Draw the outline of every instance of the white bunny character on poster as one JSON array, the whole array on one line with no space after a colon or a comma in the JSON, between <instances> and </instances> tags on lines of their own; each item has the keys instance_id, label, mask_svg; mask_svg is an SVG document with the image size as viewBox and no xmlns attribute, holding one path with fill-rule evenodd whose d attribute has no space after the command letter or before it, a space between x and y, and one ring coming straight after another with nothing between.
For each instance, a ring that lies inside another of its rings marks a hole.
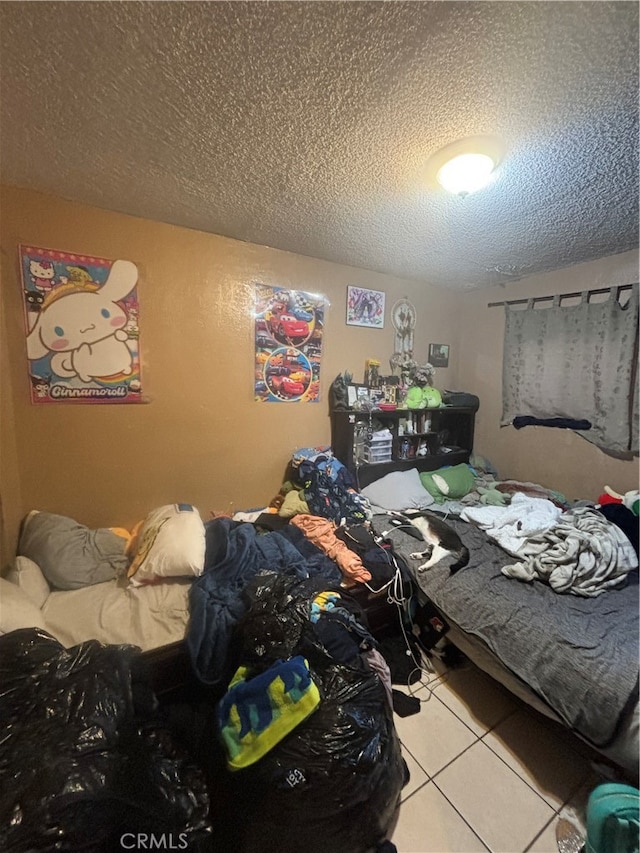
<instances>
[{"instance_id":1,"label":"white bunny character on poster","mask_svg":"<svg viewBox=\"0 0 640 853\"><path fill-rule=\"evenodd\" d=\"M128 335L124 328L127 322L127 312L117 303L132 291L136 284L138 276L136 264L126 260L115 260L112 265L105 283L100 287L78 289L70 285L57 288L44 302L34 326L27 338L27 353L30 360L42 358L51 353L51 370L60 377L77 377L84 382L132 372L132 353L127 345Z\"/></svg>"}]
</instances>

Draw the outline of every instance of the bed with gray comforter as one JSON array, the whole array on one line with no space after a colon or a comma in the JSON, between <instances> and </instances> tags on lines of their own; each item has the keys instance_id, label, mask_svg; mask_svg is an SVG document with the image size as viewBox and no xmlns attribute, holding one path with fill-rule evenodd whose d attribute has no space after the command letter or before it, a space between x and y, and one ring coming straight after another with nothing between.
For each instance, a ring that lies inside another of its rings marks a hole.
<instances>
[{"instance_id":1,"label":"bed with gray comforter","mask_svg":"<svg viewBox=\"0 0 640 853\"><path fill-rule=\"evenodd\" d=\"M505 576L501 568L513 562L513 557L476 526L450 517L447 522L458 534L470 552L469 564L452 575L447 568L437 566L418 573L419 562L408 555L418 550L416 540L402 530L392 529L388 536L409 569L420 593L434 603L452 627L451 635L468 639L463 648L482 667L490 671L486 661L493 658L517 681L527 686L565 725L603 753L610 752L618 764L637 771L638 757L637 733L639 620L637 571L630 572L623 588L611 589L596 597L559 594L549 585L537 580L527 583ZM379 532L390 529L389 516L376 515L372 524Z\"/></svg>"}]
</instances>

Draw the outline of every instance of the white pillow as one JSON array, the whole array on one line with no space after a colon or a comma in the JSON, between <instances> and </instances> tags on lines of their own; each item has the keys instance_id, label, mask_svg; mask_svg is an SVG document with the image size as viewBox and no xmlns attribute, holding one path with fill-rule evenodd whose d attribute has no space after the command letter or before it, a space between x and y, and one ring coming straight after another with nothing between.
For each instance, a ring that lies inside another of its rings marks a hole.
<instances>
[{"instance_id":1,"label":"white pillow","mask_svg":"<svg viewBox=\"0 0 640 853\"><path fill-rule=\"evenodd\" d=\"M205 546L205 528L198 511L191 504L175 504L161 507L150 513L146 518L132 546L134 554L128 573L132 584L136 586L156 582L164 578L186 576L200 576L204 568Z\"/></svg>"},{"instance_id":2,"label":"white pillow","mask_svg":"<svg viewBox=\"0 0 640 853\"><path fill-rule=\"evenodd\" d=\"M0 578L0 634L5 634L23 628L37 628L46 629L45 621L42 613L39 609L20 587L4 578Z\"/></svg>"},{"instance_id":3,"label":"white pillow","mask_svg":"<svg viewBox=\"0 0 640 853\"><path fill-rule=\"evenodd\" d=\"M404 471L392 472L375 481L361 490L361 494L365 496L373 506L388 510L400 511L411 508L418 509L425 508L434 503L434 499L423 486L416 468L411 468Z\"/></svg>"},{"instance_id":4,"label":"white pillow","mask_svg":"<svg viewBox=\"0 0 640 853\"><path fill-rule=\"evenodd\" d=\"M50 593L50 587L40 568L35 562L28 558L23 556L17 556L14 561L14 564L8 572L6 576L7 580L17 585L40 610L46 601Z\"/></svg>"}]
</instances>

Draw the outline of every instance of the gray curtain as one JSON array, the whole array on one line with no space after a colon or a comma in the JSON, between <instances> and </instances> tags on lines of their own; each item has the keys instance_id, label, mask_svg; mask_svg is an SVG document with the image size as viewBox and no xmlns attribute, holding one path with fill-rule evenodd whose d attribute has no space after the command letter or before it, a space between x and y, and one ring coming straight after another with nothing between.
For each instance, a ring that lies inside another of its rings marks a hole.
<instances>
[{"instance_id":1,"label":"gray curtain","mask_svg":"<svg viewBox=\"0 0 640 853\"><path fill-rule=\"evenodd\" d=\"M583 292L580 305L560 307L560 297L556 297L551 308L534 308L532 299L523 311L507 305L503 363L503 404L502 425L509 425L516 416L530 416L542 419L559 418L591 421L591 429L579 434L608 452L625 455L638 450L637 353L638 319L638 287L636 283L624 307L616 298L617 288L613 287L605 302L589 302L588 292Z\"/></svg>"}]
</instances>

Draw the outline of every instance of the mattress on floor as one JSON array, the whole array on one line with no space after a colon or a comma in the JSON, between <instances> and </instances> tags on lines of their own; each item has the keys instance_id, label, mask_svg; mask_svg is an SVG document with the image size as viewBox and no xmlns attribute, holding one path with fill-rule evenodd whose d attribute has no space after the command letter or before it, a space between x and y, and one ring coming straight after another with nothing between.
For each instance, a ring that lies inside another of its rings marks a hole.
<instances>
[{"instance_id":1,"label":"mattress on floor","mask_svg":"<svg viewBox=\"0 0 640 853\"><path fill-rule=\"evenodd\" d=\"M420 562L408 556L420 548L415 539L401 530L392 529L389 534L395 550L401 555L421 592L466 635L481 642L503 666L532 690L557 716L563 723L598 748L610 746L627 722L638 702L638 572L631 573L624 588L608 590L594 599L557 593L540 581L526 583L502 574L501 567L513 562L513 557L489 539L483 531L463 521L448 518L447 523L456 531L471 553L468 565L452 575L447 568L437 566L422 572L415 571ZM373 516L374 529L389 530L388 516Z\"/></svg>"}]
</instances>

